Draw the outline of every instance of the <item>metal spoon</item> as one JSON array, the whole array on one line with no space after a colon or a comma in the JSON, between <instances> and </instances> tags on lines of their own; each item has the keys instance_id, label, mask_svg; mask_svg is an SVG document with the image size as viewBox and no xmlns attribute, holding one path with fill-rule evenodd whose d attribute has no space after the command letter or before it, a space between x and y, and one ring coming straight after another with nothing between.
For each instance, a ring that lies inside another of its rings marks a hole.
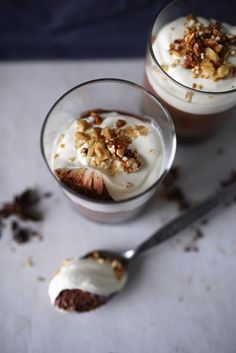
<instances>
[{"instance_id":1,"label":"metal spoon","mask_svg":"<svg viewBox=\"0 0 236 353\"><path fill-rule=\"evenodd\" d=\"M79 312L92 310L104 304L117 294L123 287L128 277L128 270L131 264L145 251L160 244L169 239L206 214L219 206L231 201L236 197L236 183L234 183L221 189L210 197L198 205L193 207L164 226L143 242L134 249L130 249L122 253L118 253L107 250L95 250L82 257L79 261L88 259L92 259L96 261L98 270L97 277L100 275L99 270L99 266L105 263L110 265L114 271L114 278L122 279L123 283L120 289L105 295L102 295L78 289L73 289L73 298L69 290L62 291L62 300L60 300L61 293L54 304L57 308L69 311L75 311Z\"/></svg>"}]
</instances>

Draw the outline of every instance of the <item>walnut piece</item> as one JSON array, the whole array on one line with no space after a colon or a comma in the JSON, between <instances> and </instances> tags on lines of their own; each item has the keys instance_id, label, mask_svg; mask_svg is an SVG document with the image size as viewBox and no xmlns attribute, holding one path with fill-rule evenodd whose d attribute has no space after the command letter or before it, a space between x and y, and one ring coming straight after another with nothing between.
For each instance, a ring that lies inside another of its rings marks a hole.
<instances>
[{"instance_id":1,"label":"walnut piece","mask_svg":"<svg viewBox=\"0 0 236 353\"><path fill-rule=\"evenodd\" d=\"M93 117L94 123L89 123L85 120L88 115L84 118L81 118L78 122L78 132L77 130L74 136L75 146L79 150L83 157L87 157L88 165L89 165L95 168L106 170L111 175L116 175L120 173L133 173L139 170L143 166L143 162L138 152L136 151L132 151L129 147L133 140L141 136L147 136L149 130L145 125L127 125L126 120L118 119L115 123L115 128L109 127L102 128L94 125L98 125L97 116L95 112L93 112L89 115Z\"/></svg>"},{"instance_id":2,"label":"walnut piece","mask_svg":"<svg viewBox=\"0 0 236 353\"><path fill-rule=\"evenodd\" d=\"M195 78L199 77L214 80L226 79L235 75L236 73L236 67L228 61L229 57L236 54L235 48L236 44L236 36L225 33L221 27L221 23L211 21L209 24L205 25L199 22L197 18L191 15L188 15L186 21L183 38L177 38L169 45L169 54L183 57L184 61L183 66L187 69L191 69L193 73L192 76ZM174 62L171 67L175 67Z\"/></svg>"}]
</instances>

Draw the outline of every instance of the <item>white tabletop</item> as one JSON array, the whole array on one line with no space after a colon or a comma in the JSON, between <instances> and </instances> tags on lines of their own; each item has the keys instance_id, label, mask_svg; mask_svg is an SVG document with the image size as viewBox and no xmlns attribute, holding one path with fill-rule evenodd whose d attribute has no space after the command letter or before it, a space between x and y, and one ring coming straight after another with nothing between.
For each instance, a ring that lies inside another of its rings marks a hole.
<instances>
[{"instance_id":1,"label":"white tabletop","mask_svg":"<svg viewBox=\"0 0 236 353\"><path fill-rule=\"evenodd\" d=\"M9 229L5 229L0 244L1 248L0 265L1 292L0 309L0 353L61 353L68 352L91 353L176 353L236 353L236 206L232 205L211 217L208 224L200 227L206 236L198 242L199 252L187 252L183 249L193 238L194 226L140 259L125 290L107 305L92 312L79 315L61 314L52 308L47 293L48 281L62 259L81 255L95 248L125 249L136 245L178 212L174 204L161 203L157 198L135 221L119 225L103 225L90 222L69 208L55 182L44 165L39 148L39 133L44 118L50 107L58 97L71 87L85 80L107 76L123 78L142 83L144 61L139 60L121 61L18 63L0 63L0 104L1 108L0 129L1 156L0 163L0 202L11 200L13 195L30 186L40 186L44 191L53 191L53 197L44 201L48 217L38 226L45 239L41 242L35 239L26 244L18 245L13 242ZM192 146L179 146L175 162L182 169L181 184L188 195L194 200L203 199L218 187L220 180L227 178L236 162L235 146L236 123L232 117L218 134L207 142ZM30 267L23 264L31 255L34 265ZM47 278L44 282L38 280L38 275ZM223 154L216 153L219 148L225 149Z\"/></svg>"}]
</instances>

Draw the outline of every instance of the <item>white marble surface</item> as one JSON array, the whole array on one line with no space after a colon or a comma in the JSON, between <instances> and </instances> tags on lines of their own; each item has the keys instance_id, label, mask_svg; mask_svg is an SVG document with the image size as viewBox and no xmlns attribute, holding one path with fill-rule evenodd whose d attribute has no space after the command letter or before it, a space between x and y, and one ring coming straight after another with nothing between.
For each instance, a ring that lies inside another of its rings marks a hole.
<instances>
[{"instance_id":1,"label":"white marble surface","mask_svg":"<svg viewBox=\"0 0 236 353\"><path fill-rule=\"evenodd\" d=\"M68 206L41 158L39 147L39 135L42 122L52 103L65 91L84 80L106 76L120 77L142 83L143 61L100 62L35 63L0 63L0 104L1 108L0 129L1 154L0 163L0 202L5 201L26 187L36 185L53 192L53 197L45 202L47 218L39 227L44 237L43 241L34 240L26 245L17 245L11 239L9 230L5 229L0 244L1 249L0 264L1 295L0 306L0 353L44 353L48 352L111 353L186 353L236 353L236 205L226 208L210 219L209 223L201 227L205 235L199 242L199 252L184 252L184 246L190 242L194 232L192 228L154 250L140 260L126 289L108 305L93 312L79 315L60 314L51 307L47 292L48 280L62 258L81 255L94 248L126 249L133 246L144 239L178 212L174 205L162 204L156 200L136 220L126 224L112 226L95 224L74 213ZM193 146L179 146L175 163L183 167L182 186L194 200L203 198L216 188L221 180L228 176L236 162L235 151L236 123L233 116L221 131L208 142ZM34 267L23 266L28 256L32 256ZM217 154L218 147L224 148L225 154ZM37 281L38 276L46 277L46 282Z\"/></svg>"}]
</instances>

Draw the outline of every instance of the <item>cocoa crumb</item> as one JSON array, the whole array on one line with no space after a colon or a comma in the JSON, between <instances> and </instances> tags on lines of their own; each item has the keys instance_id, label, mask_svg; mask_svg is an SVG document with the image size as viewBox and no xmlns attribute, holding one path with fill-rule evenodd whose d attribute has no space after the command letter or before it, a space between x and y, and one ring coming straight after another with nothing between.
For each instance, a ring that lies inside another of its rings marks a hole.
<instances>
[{"instance_id":1,"label":"cocoa crumb","mask_svg":"<svg viewBox=\"0 0 236 353\"><path fill-rule=\"evenodd\" d=\"M198 241L204 237L204 236L203 232L199 229L195 229L195 233L194 233L190 242L186 245L185 244L184 251L187 252L199 252Z\"/></svg>"},{"instance_id":2,"label":"cocoa crumb","mask_svg":"<svg viewBox=\"0 0 236 353\"><path fill-rule=\"evenodd\" d=\"M0 217L5 218L6 218L12 215L16 215L19 218L23 220L41 221L43 217L43 215L40 209L39 208L39 204L41 200L41 196L37 189L26 189L24 192L19 195L15 196L12 202L8 202L4 204L2 208L0 210Z\"/></svg>"},{"instance_id":3,"label":"cocoa crumb","mask_svg":"<svg viewBox=\"0 0 236 353\"><path fill-rule=\"evenodd\" d=\"M175 55L184 59L183 67L186 69L192 69L194 78L200 77L213 80L214 81L225 79L235 76L235 66L228 60L229 56L235 56L236 52L234 47L236 44L236 36L227 34L220 22L216 22L205 25L198 21L198 18L193 16L188 16L185 25L183 37L175 39L171 44L170 42L169 51L170 55Z\"/></svg>"},{"instance_id":4,"label":"cocoa crumb","mask_svg":"<svg viewBox=\"0 0 236 353\"><path fill-rule=\"evenodd\" d=\"M16 218L11 222L11 226L12 236L13 240L19 244L26 243L34 236L41 240L43 239L43 236L34 229L24 226L24 222L29 221L38 222L43 220L43 213L40 206L41 202L43 198L48 198L52 196L51 192L40 193L38 189L32 189L28 188L20 194L15 196L11 202L4 203L0 210L0 237L2 231L6 224L8 218L13 216ZM20 219L21 223L18 222Z\"/></svg>"},{"instance_id":5,"label":"cocoa crumb","mask_svg":"<svg viewBox=\"0 0 236 353\"><path fill-rule=\"evenodd\" d=\"M178 167L175 167L171 168L165 179L164 178L160 191L160 197L166 201L175 202L180 210L189 208L190 204L181 188L177 185L177 182L179 178L179 169Z\"/></svg>"},{"instance_id":6,"label":"cocoa crumb","mask_svg":"<svg viewBox=\"0 0 236 353\"><path fill-rule=\"evenodd\" d=\"M31 237L36 235L36 233L33 229L20 226L18 222L17 221L13 221L11 225L13 240L19 244L25 243L29 241Z\"/></svg>"}]
</instances>

